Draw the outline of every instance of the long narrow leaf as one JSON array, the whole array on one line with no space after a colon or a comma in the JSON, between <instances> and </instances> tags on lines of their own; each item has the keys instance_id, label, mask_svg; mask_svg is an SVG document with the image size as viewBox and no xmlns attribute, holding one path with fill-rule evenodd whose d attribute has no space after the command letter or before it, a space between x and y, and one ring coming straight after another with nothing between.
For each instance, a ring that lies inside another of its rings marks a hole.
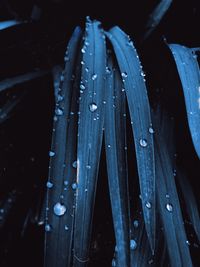
<instances>
[{"instance_id":1,"label":"long narrow leaf","mask_svg":"<svg viewBox=\"0 0 200 267\"><path fill-rule=\"evenodd\" d=\"M46 75L51 72L44 70L40 70L38 71L32 72L17 76L13 77L11 77L7 79L0 81L0 92L4 91L5 90L13 87L19 84L21 84L32 80Z\"/></svg>"},{"instance_id":2,"label":"long narrow leaf","mask_svg":"<svg viewBox=\"0 0 200 267\"><path fill-rule=\"evenodd\" d=\"M78 137L77 160L77 182L75 218L74 235L74 266L85 266L88 260L89 249L92 226L92 220L98 172L102 143L104 116L103 112L104 104L103 105L104 96L106 61L105 43L104 36L100 28L100 23L96 21L92 22L88 19L86 26L86 30L85 41L81 51L83 53L82 64L82 74L80 86L81 97L80 98Z\"/></svg>"},{"instance_id":3,"label":"long narrow leaf","mask_svg":"<svg viewBox=\"0 0 200 267\"><path fill-rule=\"evenodd\" d=\"M183 223L183 219L177 191L173 173L173 168L171 159L165 142L158 132L160 126L157 125L156 129L155 140L156 170L156 176L157 178L156 187L158 206L160 215L164 229L164 234L167 244L168 253L170 258L171 266L176 267L180 266L187 267L192 266L192 263L189 250L187 243L187 239Z\"/></svg>"},{"instance_id":4,"label":"long narrow leaf","mask_svg":"<svg viewBox=\"0 0 200 267\"><path fill-rule=\"evenodd\" d=\"M123 85L120 74L118 69L113 69L113 64L110 57L108 64L107 73L106 93L105 126L105 138L106 152L107 168L109 188L115 233L117 252L117 262L118 266L130 266L130 254L129 221L128 186L126 150L126 116L126 102L125 93L123 89Z\"/></svg>"},{"instance_id":5,"label":"long narrow leaf","mask_svg":"<svg viewBox=\"0 0 200 267\"><path fill-rule=\"evenodd\" d=\"M177 68L182 85L184 94L188 120L190 131L193 143L198 156L200 159L200 122L199 124L200 118L200 71L196 55L193 54L192 49L180 45L174 44L170 44L169 47L173 55Z\"/></svg>"},{"instance_id":6,"label":"long narrow leaf","mask_svg":"<svg viewBox=\"0 0 200 267\"><path fill-rule=\"evenodd\" d=\"M191 222L193 226L199 240L200 242L200 218L197 203L192 189L191 185L188 180L186 176L179 170L177 172L178 181L180 185L184 198L187 212Z\"/></svg>"},{"instance_id":7,"label":"long narrow leaf","mask_svg":"<svg viewBox=\"0 0 200 267\"><path fill-rule=\"evenodd\" d=\"M159 4L158 4L150 15L148 21L146 25L146 31L144 37L144 39L148 38L149 36L155 29L159 24L162 19L170 7L173 1L171 0L160 0Z\"/></svg>"},{"instance_id":8,"label":"long narrow leaf","mask_svg":"<svg viewBox=\"0 0 200 267\"><path fill-rule=\"evenodd\" d=\"M45 228L46 232L45 239L45 266L60 267L70 266L71 258L73 228L74 214L73 216L74 204L74 191L73 187L76 175L76 170L73 163L76 159L76 130L77 120L75 116L71 116L72 109L76 108L78 89L73 87L72 75L74 74L76 67L77 53L80 43L81 32L79 28L76 28L68 45L68 55L69 59L66 63L65 69L61 79L62 85L57 98L54 121L51 152L49 152L50 160L49 178L47 184L48 191L47 194L46 222Z\"/></svg>"},{"instance_id":9,"label":"long narrow leaf","mask_svg":"<svg viewBox=\"0 0 200 267\"><path fill-rule=\"evenodd\" d=\"M155 241L155 170L154 155L153 132L148 98L144 78L144 74L141 68L140 62L137 54L132 42L129 39L125 33L121 31L118 27L114 27L110 32L108 36L114 48L116 56L124 83L132 123L137 163L140 185L145 223L146 228L152 251L154 251Z\"/></svg>"}]
</instances>

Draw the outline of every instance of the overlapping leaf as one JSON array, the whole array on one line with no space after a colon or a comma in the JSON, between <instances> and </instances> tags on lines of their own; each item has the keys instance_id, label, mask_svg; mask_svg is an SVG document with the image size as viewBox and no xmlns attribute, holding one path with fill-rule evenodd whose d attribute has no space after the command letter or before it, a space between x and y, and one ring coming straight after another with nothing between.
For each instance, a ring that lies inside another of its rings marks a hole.
<instances>
[{"instance_id":1,"label":"overlapping leaf","mask_svg":"<svg viewBox=\"0 0 200 267\"><path fill-rule=\"evenodd\" d=\"M103 112L104 106L103 102L104 98L106 62L106 53L104 36L102 31L100 28L100 23L96 21L92 23L88 18L86 25L86 29L85 40L81 51L83 55L82 62L82 75L80 85L79 123L78 130L77 164L77 181L76 201L75 214L74 237L74 267L87 265L90 243L90 237L92 226L92 218L94 205L99 163L102 143L104 116Z\"/></svg>"},{"instance_id":2,"label":"overlapping leaf","mask_svg":"<svg viewBox=\"0 0 200 267\"><path fill-rule=\"evenodd\" d=\"M192 49L186 47L181 45L174 44L170 44L169 47L171 51L175 61L179 75L181 81L184 94L186 108L188 121L191 135L194 146L198 156L200 159L200 122L199 124L200 118L200 72L197 57L193 52Z\"/></svg>"},{"instance_id":3,"label":"overlapping leaf","mask_svg":"<svg viewBox=\"0 0 200 267\"><path fill-rule=\"evenodd\" d=\"M45 266L57 266L62 267L70 266L71 258L72 242L74 213L74 184L76 173L75 165L73 163L76 159L76 134L77 120L75 112L77 110L78 88L76 88L72 78L75 72L77 57L77 51L79 47L81 38L81 32L79 28L76 28L70 40L67 51L68 57L63 75L61 77L61 86L57 96L55 111L51 151L49 152L50 160L49 178L47 184L48 191L47 194L46 223L45 228L46 232L45 241Z\"/></svg>"},{"instance_id":4,"label":"overlapping leaf","mask_svg":"<svg viewBox=\"0 0 200 267\"><path fill-rule=\"evenodd\" d=\"M105 136L106 154L107 166L108 180L111 203L115 233L117 252L117 266L130 266L130 255L129 220L130 216L129 211L128 182L126 151L127 150L126 137L126 103L125 92L123 88L123 84L121 78L118 68L114 68L111 58L109 58L107 70L107 73L105 111Z\"/></svg>"},{"instance_id":5,"label":"overlapping leaf","mask_svg":"<svg viewBox=\"0 0 200 267\"><path fill-rule=\"evenodd\" d=\"M135 147L140 186L145 224L152 251L154 251L155 239L155 173L154 152L153 133L150 110L146 87L144 80L144 72L142 71L139 59L133 44L129 39L126 34L121 31L118 27L114 27L107 35L113 46L124 83L132 125Z\"/></svg>"}]
</instances>

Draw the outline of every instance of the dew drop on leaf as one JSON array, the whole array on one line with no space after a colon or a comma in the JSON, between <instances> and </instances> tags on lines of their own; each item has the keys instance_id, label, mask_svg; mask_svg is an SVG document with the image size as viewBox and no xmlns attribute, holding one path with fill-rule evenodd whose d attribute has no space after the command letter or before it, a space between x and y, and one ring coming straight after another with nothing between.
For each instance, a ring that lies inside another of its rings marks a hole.
<instances>
[{"instance_id":1,"label":"dew drop on leaf","mask_svg":"<svg viewBox=\"0 0 200 267\"><path fill-rule=\"evenodd\" d=\"M84 84L80 84L80 89L83 90L85 89L85 85Z\"/></svg>"},{"instance_id":2,"label":"dew drop on leaf","mask_svg":"<svg viewBox=\"0 0 200 267\"><path fill-rule=\"evenodd\" d=\"M92 77L92 79L93 81L97 79L97 74L93 74Z\"/></svg>"},{"instance_id":3,"label":"dew drop on leaf","mask_svg":"<svg viewBox=\"0 0 200 267\"><path fill-rule=\"evenodd\" d=\"M116 264L116 260L114 259L112 259L112 267L116 267L117 265Z\"/></svg>"},{"instance_id":4,"label":"dew drop on leaf","mask_svg":"<svg viewBox=\"0 0 200 267\"><path fill-rule=\"evenodd\" d=\"M140 139L140 141L139 142L142 147L146 147L147 145L147 140L145 139Z\"/></svg>"},{"instance_id":5,"label":"dew drop on leaf","mask_svg":"<svg viewBox=\"0 0 200 267\"><path fill-rule=\"evenodd\" d=\"M52 184L49 180L46 184L47 188L51 189L53 186L53 182Z\"/></svg>"},{"instance_id":6,"label":"dew drop on leaf","mask_svg":"<svg viewBox=\"0 0 200 267\"><path fill-rule=\"evenodd\" d=\"M57 202L54 206L53 211L54 209L54 214L58 216L63 216L64 215L66 211L66 207L62 204L59 202Z\"/></svg>"},{"instance_id":7,"label":"dew drop on leaf","mask_svg":"<svg viewBox=\"0 0 200 267\"><path fill-rule=\"evenodd\" d=\"M74 161L72 164L73 169L74 168L77 168L77 161Z\"/></svg>"},{"instance_id":8,"label":"dew drop on leaf","mask_svg":"<svg viewBox=\"0 0 200 267\"><path fill-rule=\"evenodd\" d=\"M137 248L137 244L135 240L133 239L131 239L130 242L130 248L131 250L135 250Z\"/></svg>"},{"instance_id":9,"label":"dew drop on leaf","mask_svg":"<svg viewBox=\"0 0 200 267\"><path fill-rule=\"evenodd\" d=\"M92 112L96 111L97 109L97 105L95 103L91 103L89 106L89 110Z\"/></svg>"},{"instance_id":10,"label":"dew drop on leaf","mask_svg":"<svg viewBox=\"0 0 200 267\"><path fill-rule=\"evenodd\" d=\"M133 222L133 226L136 228L138 228L139 224L138 220L134 220Z\"/></svg>"},{"instance_id":11,"label":"dew drop on leaf","mask_svg":"<svg viewBox=\"0 0 200 267\"><path fill-rule=\"evenodd\" d=\"M173 208L172 204L168 203L167 202L166 207L167 211L172 212L173 210Z\"/></svg>"},{"instance_id":12,"label":"dew drop on leaf","mask_svg":"<svg viewBox=\"0 0 200 267\"><path fill-rule=\"evenodd\" d=\"M149 133L153 134L154 133L154 129L151 127L149 127Z\"/></svg>"},{"instance_id":13,"label":"dew drop on leaf","mask_svg":"<svg viewBox=\"0 0 200 267\"><path fill-rule=\"evenodd\" d=\"M49 156L51 157L55 156L55 152L51 151L49 151Z\"/></svg>"},{"instance_id":14,"label":"dew drop on leaf","mask_svg":"<svg viewBox=\"0 0 200 267\"><path fill-rule=\"evenodd\" d=\"M72 189L76 190L78 186L77 183L72 183Z\"/></svg>"},{"instance_id":15,"label":"dew drop on leaf","mask_svg":"<svg viewBox=\"0 0 200 267\"><path fill-rule=\"evenodd\" d=\"M51 230L51 226L48 224L45 225L45 230L46 232L50 232Z\"/></svg>"},{"instance_id":16,"label":"dew drop on leaf","mask_svg":"<svg viewBox=\"0 0 200 267\"><path fill-rule=\"evenodd\" d=\"M128 76L126 72L122 72L121 75L124 79L125 78Z\"/></svg>"},{"instance_id":17,"label":"dew drop on leaf","mask_svg":"<svg viewBox=\"0 0 200 267\"><path fill-rule=\"evenodd\" d=\"M149 209L151 209L152 206L150 202L146 202L145 206Z\"/></svg>"},{"instance_id":18,"label":"dew drop on leaf","mask_svg":"<svg viewBox=\"0 0 200 267\"><path fill-rule=\"evenodd\" d=\"M58 117L59 116L63 115L63 110L60 108L56 108L55 113Z\"/></svg>"}]
</instances>

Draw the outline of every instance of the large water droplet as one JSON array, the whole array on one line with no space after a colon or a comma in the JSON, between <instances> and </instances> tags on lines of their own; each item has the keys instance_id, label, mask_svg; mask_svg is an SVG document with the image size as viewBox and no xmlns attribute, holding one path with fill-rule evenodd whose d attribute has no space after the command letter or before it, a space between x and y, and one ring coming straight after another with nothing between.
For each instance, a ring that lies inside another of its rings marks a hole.
<instances>
[{"instance_id":1,"label":"large water droplet","mask_svg":"<svg viewBox=\"0 0 200 267\"><path fill-rule=\"evenodd\" d=\"M59 202L57 202L54 206L53 210L54 210L55 215L59 216L63 216L64 215L66 211L66 207L62 204Z\"/></svg>"},{"instance_id":2,"label":"large water droplet","mask_svg":"<svg viewBox=\"0 0 200 267\"><path fill-rule=\"evenodd\" d=\"M91 103L89 106L90 111L93 112L97 110L97 105L95 103Z\"/></svg>"},{"instance_id":3,"label":"large water droplet","mask_svg":"<svg viewBox=\"0 0 200 267\"><path fill-rule=\"evenodd\" d=\"M166 206L167 211L172 212L173 211L173 207L171 203L167 203Z\"/></svg>"},{"instance_id":4,"label":"large water droplet","mask_svg":"<svg viewBox=\"0 0 200 267\"><path fill-rule=\"evenodd\" d=\"M150 202L147 201L145 205L148 209L151 209L152 206Z\"/></svg>"},{"instance_id":5,"label":"large water droplet","mask_svg":"<svg viewBox=\"0 0 200 267\"><path fill-rule=\"evenodd\" d=\"M55 152L51 151L49 151L49 156L51 157L55 156Z\"/></svg>"},{"instance_id":6,"label":"large water droplet","mask_svg":"<svg viewBox=\"0 0 200 267\"><path fill-rule=\"evenodd\" d=\"M92 77L92 79L93 81L97 79L97 74L93 74Z\"/></svg>"},{"instance_id":7,"label":"large water droplet","mask_svg":"<svg viewBox=\"0 0 200 267\"><path fill-rule=\"evenodd\" d=\"M63 110L61 108L57 108L55 109L55 113L58 117L59 116L63 115Z\"/></svg>"},{"instance_id":8,"label":"large water droplet","mask_svg":"<svg viewBox=\"0 0 200 267\"><path fill-rule=\"evenodd\" d=\"M135 240L133 239L131 239L130 242L130 248L131 250L135 250L137 248L137 244Z\"/></svg>"},{"instance_id":9,"label":"large water droplet","mask_svg":"<svg viewBox=\"0 0 200 267\"><path fill-rule=\"evenodd\" d=\"M49 180L46 184L47 188L49 188L49 189L53 187L53 182L52 184Z\"/></svg>"},{"instance_id":10,"label":"large water droplet","mask_svg":"<svg viewBox=\"0 0 200 267\"><path fill-rule=\"evenodd\" d=\"M147 140L145 139L140 139L140 141L139 142L142 147L146 147L147 145Z\"/></svg>"}]
</instances>

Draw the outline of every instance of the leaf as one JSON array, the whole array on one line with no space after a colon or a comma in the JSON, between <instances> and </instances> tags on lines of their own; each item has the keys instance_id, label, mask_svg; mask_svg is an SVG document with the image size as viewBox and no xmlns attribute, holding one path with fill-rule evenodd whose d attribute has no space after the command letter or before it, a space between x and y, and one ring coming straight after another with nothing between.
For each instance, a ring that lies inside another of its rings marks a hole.
<instances>
[{"instance_id":1,"label":"leaf","mask_svg":"<svg viewBox=\"0 0 200 267\"><path fill-rule=\"evenodd\" d=\"M148 97L144 79L144 74L141 68L140 62L137 54L132 42L129 39L126 34L121 31L118 27L114 27L107 35L113 46L124 83L131 119L134 138L138 172L139 176L141 194L142 198L143 209L145 224L152 251L154 251L155 241L155 174L154 151L154 146L152 133L153 131L152 127L150 110Z\"/></svg>"},{"instance_id":2,"label":"leaf","mask_svg":"<svg viewBox=\"0 0 200 267\"><path fill-rule=\"evenodd\" d=\"M47 184L47 200L45 233L45 266L60 267L70 266L71 260L72 241L74 217L74 191L73 186L76 175L76 170L73 163L76 159L76 147L77 108L78 92L77 83L74 84L72 77L75 72L78 56L77 52L81 41L81 32L79 28L76 28L69 42L67 51L69 59L66 63L64 72L61 77L61 84L59 93L57 96L54 120L52 142L51 151L49 152L50 158L49 176Z\"/></svg>"},{"instance_id":3,"label":"leaf","mask_svg":"<svg viewBox=\"0 0 200 267\"><path fill-rule=\"evenodd\" d=\"M15 20L10 20L6 21L1 21L0 24L0 30L3 30L10 27L17 25L22 23L22 22Z\"/></svg>"},{"instance_id":4,"label":"leaf","mask_svg":"<svg viewBox=\"0 0 200 267\"><path fill-rule=\"evenodd\" d=\"M157 177L156 184L156 189L159 213L161 218L164 230L164 235L166 240L168 253L170 258L171 266L176 267L180 266L187 267L191 266L192 267L192 263L189 250L187 243L186 244L187 239L183 223L183 219L177 191L173 173L173 167L171 158L169 154L169 151L166 145L166 142L159 133L160 126L154 122L155 127L156 131L155 136L155 142L156 176Z\"/></svg>"},{"instance_id":5,"label":"leaf","mask_svg":"<svg viewBox=\"0 0 200 267\"><path fill-rule=\"evenodd\" d=\"M150 15L146 25L146 31L143 39L147 39L149 36L155 29L159 24L162 19L163 18L170 7L173 1L171 0L160 0L159 4L158 4Z\"/></svg>"},{"instance_id":6,"label":"leaf","mask_svg":"<svg viewBox=\"0 0 200 267\"><path fill-rule=\"evenodd\" d=\"M78 143L77 154L77 181L76 202L75 215L74 238L74 267L81 266L85 266L88 260L88 256L90 243L90 238L92 227L92 220L95 197L98 172L102 142L104 118L104 103L103 105L104 96L106 60L106 55L104 35L100 27L100 23L97 21L91 22L88 18L86 25L86 31L84 44L81 50L83 55L82 62L82 76L80 86L81 97L79 107Z\"/></svg>"},{"instance_id":7,"label":"leaf","mask_svg":"<svg viewBox=\"0 0 200 267\"><path fill-rule=\"evenodd\" d=\"M191 135L195 150L200 160L200 122L199 124L200 118L200 72L198 63L196 55L193 54L192 49L186 47L181 45L173 44L168 44L174 58L179 75L181 81L184 94L186 108L188 121Z\"/></svg>"},{"instance_id":8,"label":"leaf","mask_svg":"<svg viewBox=\"0 0 200 267\"><path fill-rule=\"evenodd\" d=\"M11 77L7 79L0 81L0 92L4 91L5 90L13 87L19 84L20 84L31 81L31 80L36 79L38 78L46 75L49 74L49 71L45 70L38 70L40 71L36 71L32 72L17 76L13 77Z\"/></svg>"},{"instance_id":9,"label":"leaf","mask_svg":"<svg viewBox=\"0 0 200 267\"><path fill-rule=\"evenodd\" d=\"M11 115L12 116L13 111L17 105L22 99L24 95L24 93L22 94L20 94L12 97L12 99L9 99L0 109L0 123L2 123L8 119L9 119Z\"/></svg>"},{"instance_id":10,"label":"leaf","mask_svg":"<svg viewBox=\"0 0 200 267\"><path fill-rule=\"evenodd\" d=\"M199 240L200 242L200 220L198 208L196 200L190 183L189 182L187 178L182 171L178 170L177 173L178 181L180 185L184 198L187 212L189 216L189 218L193 226Z\"/></svg>"},{"instance_id":11,"label":"leaf","mask_svg":"<svg viewBox=\"0 0 200 267\"><path fill-rule=\"evenodd\" d=\"M130 266L130 242L129 231L130 233L129 224L129 208L128 185L128 177L127 156L126 149L127 151L126 136L126 99L120 74L118 68L114 67L110 57L108 61L106 85L105 122L105 135L106 155L108 179L109 188L115 235L117 251L117 262L118 266Z\"/></svg>"}]
</instances>

